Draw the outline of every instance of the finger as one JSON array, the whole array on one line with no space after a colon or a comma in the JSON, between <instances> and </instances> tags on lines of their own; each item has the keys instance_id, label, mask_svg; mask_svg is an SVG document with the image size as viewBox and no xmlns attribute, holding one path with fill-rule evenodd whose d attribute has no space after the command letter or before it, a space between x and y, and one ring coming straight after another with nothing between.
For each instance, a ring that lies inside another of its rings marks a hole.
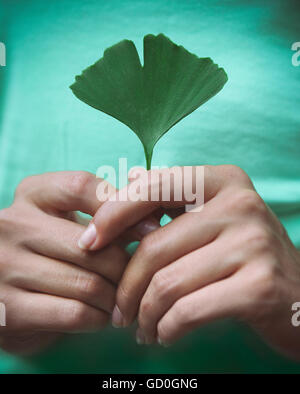
<instances>
[{"instance_id":1,"label":"finger","mask_svg":"<svg viewBox=\"0 0 300 394\"><path fill-rule=\"evenodd\" d=\"M104 197L99 191L102 184L109 186L110 192L106 198L117 190L110 184L106 181L90 173L82 171L78 172L74 171L68 172L55 172L32 176L25 179L18 187L16 193L16 200L25 198L33 203L46 213L50 213L68 218L71 211L79 211L93 216L104 201ZM159 227L159 222L153 218L149 217L146 221L140 223L129 231L125 238L128 242L131 241L139 240L146 234ZM82 234L86 231L82 226ZM89 240L90 235L89 233L86 235Z\"/></svg>"},{"instance_id":2,"label":"finger","mask_svg":"<svg viewBox=\"0 0 300 394\"><path fill-rule=\"evenodd\" d=\"M159 208L178 208L195 202L195 198L201 200L203 196L205 202L209 201L228 184L233 185L238 182L240 177L236 177L230 176L230 171L224 170L223 166L200 166L198 167L177 167L169 169L157 170L149 171L142 181L131 182L129 185L115 194L113 199L108 199L96 213L87 231L90 233L89 242L86 242L85 247L90 250L95 250L105 245L117 237L126 229L137 223L150 214ZM130 197L136 189L140 189L140 198L136 199ZM170 193L163 193L166 187ZM249 183L245 179L244 183L249 187ZM195 193L191 192L196 189Z\"/></svg>"},{"instance_id":3,"label":"finger","mask_svg":"<svg viewBox=\"0 0 300 394\"><path fill-rule=\"evenodd\" d=\"M9 275L7 281L11 286L36 292L50 294L83 302L98 309L111 313L114 307L116 288L111 283L99 275L86 270L64 262L51 259L47 257L23 253L21 262L16 261L17 267L14 272Z\"/></svg>"},{"instance_id":4,"label":"finger","mask_svg":"<svg viewBox=\"0 0 300 394\"><path fill-rule=\"evenodd\" d=\"M226 318L238 318L243 312L249 302L248 296L243 296L244 292L243 283L237 274L226 279L216 282L181 298L172 306L159 322L157 328L158 335L157 339L159 343L166 346L171 344L191 331L199 327L214 321Z\"/></svg>"},{"instance_id":5,"label":"finger","mask_svg":"<svg viewBox=\"0 0 300 394\"><path fill-rule=\"evenodd\" d=\"M159 321L177 300L209 284L225 278L236 272L241 263L238 255L232 256L230 252L231 248L229 240L224 237L220 236L217 240L178 259L160 270L153 276L140 304L138 317L140 338L140 342L151 343L155 341L157 336L156 328Z\"/></svg>"},{"instance_id":6,"label":"finger","mask_svg":"<svg viewBox=\"0 0 300 394\"><path fill-rule=\"evenodd\" d=\"M97 188L103 180L90 173L82 171L71 171L67 172L55 172L32 176L24 179L16 190L16 199L21 198L26 198L36 204L39 208L48 212L50 211L54 213L74 211L78 210L93 216L101 204L97 197Z\"/></svg>"},{"instance_id":7,"label":"finger","mask_svg":"<svg viewBox=\"0 0 300 394\"><path fill-rule=\"evenodd\" d=\"M115 244L111 244L100 250L95 252L87 252L78 247L77 240L84 230L84 226L61 218L51 216L41 212L38 219L40 227L37 231L32 231L25 241L25 246L35 253L52 258L56 260L65 261L73 264L95 273L100 274L114 283L118 283L129 260L129 254L122 248Z\"/></svg>"},{"instance_id":8,"label":"finger","mask_svg":"<svg viewBox=\"0 0 300 394\"><path fill-rule=\"evenodd\" d=\"M221 215L221 207L217 200L208 203L206 209L196 214L186 213L175 219L165 226L150 234L142 240L137 250L127 266L118 288L116 300L116 307L113 314L113 324L116 326L127 326L133 321L137 313L140 302L154 274L161 269L174 261L196 249L200 248L216 239L224 227L224 222L219 219ZM178 237L178 231L180 231L180 237Z\"/></svg>"},{"instance_id":9,"label":"finger","mask_svg":"<svg viewBox=\"0 0 300 394\"><path fill-rule=\"evenodd\" d=\"M109 318L109 314L79 301L46 294L35 293L24 291L19 291L18 293L14 292L14 300L6 306L7 316L6 327L17 332L34 331L46 331L68 333L80 333L97 331L107 325Z\"/></svg>"}]
</instances>

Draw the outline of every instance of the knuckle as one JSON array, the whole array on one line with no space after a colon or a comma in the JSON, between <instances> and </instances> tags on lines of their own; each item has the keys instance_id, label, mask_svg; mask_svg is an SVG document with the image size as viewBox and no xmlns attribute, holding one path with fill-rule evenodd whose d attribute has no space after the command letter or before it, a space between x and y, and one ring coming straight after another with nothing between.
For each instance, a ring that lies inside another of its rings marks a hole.
<instances>
[{"instance_id":1,"label":"knuckle","mask_svg":"<svg viewBox=\"0 0 300 394\"><path fill-rule=\"evenodd\" d=\"M241 168L240 167L235 165L228 164L226 165L221 165L217 167L221 170L223 176L224 176L230 180L235 181L239 181L243 183L247 183L247 184L251 183L250 179L246 172Z\"/></svg>"},{"instance_id":2,"label":"knuckle","mask_svg":"<svg viewBox=\"0 0 300 394\"><path fill-rule=\"evenodd\" d=\"M263 216L267 211L266 205L262 199L254 190L248 189L241 189L237 191L236 189L230 189L230 196L228 200L231 210L238 210L249 215L255 215L259 214L259 216Z\"/></svg>"},{"instance_id":3,"label":"knuckle","mask_svg":"<svg viewBox=\"0 0 300 394\"><path fill-rule=\"evenodd\" d=\"M274 250L274 248L276 241L275 237L272 232L268 229L262 226L257 225L247 229L247 238L246 236L248 246L252 250L267 254L272 254L272 250Z\"/></svg>"},{"instance_id":4,"label":"knuckle","mask_svg":"<svg viewBox=\"0 0 300 394\"><path fill-rule=\"evenodd\" d=\"M172 277L169 275L162 269L162 270L156 272L153 277L152 280L152 286L153 292L155 295L159 300L161 302L165 300L170 296L170 292L171 292L173 288L173 284Z\"/></svg>"},{"instance_id":5,"label":"knuckle","mask_svg":"<svg viewBox=\"0 0 300 394\"><path fill-rule=\"evenodd\" d=\"M98 275L97 274L83 275L79 274L75 279L75 287L77 292L78 290L80 298L84 300L92 300L96 299L100 296L103 289L103 282L102 278Z\"/></svg>"},{"instance_id":6,"label":"knuckle","mask_svg":"<svg viewBox=\"0 0 300 394\"><path fill-rule=\"evenodd\" d=\"M253 190L244 190L241 196L240 197L240 203L251 213L257 213L262 214L266 212L266 207L264 202L260 196Z\"/></svg>"},{"instance_id":7,"label":"knuckle","mask_svg":"<svg viewBox=\"0 0 300 394\"><path fill-rule=\"evenodd\" d=\"M65 189L68 194L72 197L79 197L83 195L84 195L88 185L94 177L94 175L84 171L76 171L70 175L66 176L64 184Z\"/></svg>"},{"instance_id":8,"label":"knuckle","mask_svg":"<svg viewBox=\"0 0 300 394\"><path fill-rule=\"evenodd\" d=\"M26 278L23 271L21 270L18 262L16 262L16 256L12 256L14 255L14 253L8 254L10 253L5 253L7 254L1 256L2 264L0 262L0 267L1 277L2 281L9 285L13 287L22 287L22 285L26 279Z\"/></svg>"},{"instance_id":9,"label":"knuckle","mask_svg":"<svg viewBox=\"0 0 300 394\"><path fill-rule=\"evenodd\" d=\"M75 330L80 330L87 320L88 320L89 316L89 311L87 306L79 301L73 300L68 303L68 306L64 308L63 312L63 316L66 328L66 329L71 331Z\"/></svg>"},{"instance_id":10,"label":"knuckle","mask_svg":"<svg viewBox=\"0 0 300 394\"><path fill-rule=\"evenodd\" d=\"M255 271L252 276L251 286L251 290L254 295L255 301L259 302L264 301L277 299L278 291L277 281L278 275L278 267L276 263L269 261L261 263L256 267L255 266Z\"/></svg>"},{"instance_id":11,"label":"knuckle","mask_svg":"<svg viewBox=\"0 0 300 394\"><path fill-rule=\"evenodd\" d=\"M99 310L96 310L92 308L80 301L74 300L69 300L67 304L63 308L62 315L64 330L68 332L93 332L105 327L109 321L109 314Z\"/></svg>"},{"instance_id":12,"label":"knuckle","mask_svg":"<svg viewBox=\"0 0 300 394\"><path fill-rule=\"evenodd\" d=\"M15 198L18 198L28 194L32 189L32 187L33 183L37 180L38 176L39 175L34 175L25 178L20 182L16 188L15 193Z\"/></svg>"}]
</instances>

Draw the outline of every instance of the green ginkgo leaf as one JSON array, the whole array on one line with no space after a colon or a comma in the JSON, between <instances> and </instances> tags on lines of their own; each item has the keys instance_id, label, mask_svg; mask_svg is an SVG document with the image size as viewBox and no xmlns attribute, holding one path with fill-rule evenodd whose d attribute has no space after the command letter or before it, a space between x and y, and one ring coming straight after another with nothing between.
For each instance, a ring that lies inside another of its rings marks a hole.
<instances>
[{"instance_id":1,"label":"green ginkgo leaf","mask_svg":"<svg viewBox=\"0 0 300 394\"><path fill-rule=\"evenodd\" d=\"M220 91L228 79L224 70L217 65L209 58L199 58L182 47L175 44L163 34L156 35L145 35L144 40L144 65L142 66L134 43L128 40L124 40L105 50L103 57L94 64L83 71L71 87L72 91L80 100L126 124L138 137L143 144L148 170L151 166L153 149L158 140L174 125Z\"/></svg>"}]
</instances>

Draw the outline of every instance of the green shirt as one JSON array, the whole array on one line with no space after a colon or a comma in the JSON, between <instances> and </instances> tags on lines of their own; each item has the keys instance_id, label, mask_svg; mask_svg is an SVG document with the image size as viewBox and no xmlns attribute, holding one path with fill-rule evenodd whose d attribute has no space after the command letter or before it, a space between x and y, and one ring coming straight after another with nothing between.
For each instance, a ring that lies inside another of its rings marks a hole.
<instances>
[{"instance_id":1,"label":"green shirt","mask_svg":"<svg viewBox=\"0 0 300 394\"><path fill-rule=\"evenodd\" d=\"M292 65L292 43L300 40L300 29L296 2L283 0L256 1L178 0L106 0L100 1L60 0L0 0L0 41L7 45L7 66L0 69L0 208L10 205L16 185L25 177L32 174L62 170L87 170L95 173L98 167L103 164L117 167L119 157L128 157L129 166L144 165L143 149L137 138L125 125L77 100L68 88L76 74L102 56L103 50L124 38L133 40L141 54L143 36L148 33L163 33L192 52L203 57L211 57L227 71L230 80L222 92L177 125L158 143L153 159L153 165L168 165L234 164L241 167L251 176L258 191L285 225L294 243L300 248L300 122L299 99L300 68ZM92 335L70 335L42 354L24 359L1 353L0 372L7 372L255 372L300 372L300 366L277 355L247 328L231 321L222 321L198 329L168 349L157 346L139 346L135 344L133 329L117 330L109 328Z\"/></svg>"}]
</instances>

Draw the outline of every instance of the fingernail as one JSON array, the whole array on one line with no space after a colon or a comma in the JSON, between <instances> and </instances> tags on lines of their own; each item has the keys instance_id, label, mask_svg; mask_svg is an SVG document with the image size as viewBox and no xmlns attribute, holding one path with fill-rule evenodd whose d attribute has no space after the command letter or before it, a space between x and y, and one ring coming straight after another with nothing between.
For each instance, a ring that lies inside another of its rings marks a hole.
<instances>
[{"instance_id":1,"label":"fingernail","mask_svg":"<svg viewBox=\"0 0 300 394\"><path fill-rule=\"evenodd\" d=\"M135 228L139 234L143 237L149 233L153 231L158 229L160 227L159 223L155 223L155 222L148 220L146 220L139 223L135 226Z\"/></svg>"},{"instance_id":2,"label":"fingernail","mask_svg":"<svg viewBox=\"0 0 300 394\"><path fill-rule=\"evenodd\" d=\"M162 341L160 337L157 337L157 340L158 344L164 347L170 347L171 345L166 343Z\"/></svg>"},{"instance_id":3,"label":"fingernail","mask_svg":"<svg viewBox=\"0 0 300 394\"><path fill-rule=\"evenodd\" d=\"M123 316L117 305L114 308L112 315L112 323L113 327L117 328L121 328L123 325L124 321Z\"/></svg>"},{"instance_id":4,"label":"fingernail","mask_svg":"<svg viewBox=\"0 0 300 394\"><path fill-rule=\"evenodd\" d=\"M90 223L85 231L82 235L78 242L79 249L80 248L86 250L90 248L94 243L96 241L97 233L95 225L92 223Z\"/></svg>"},{"instance_id":5,"label":"fingernail","mask_svg":"<svg viewBox=\"0 0 300 394\"><path fill-rule=\"evenodd\" d=\"M145 337L141 329L139 327L136 332L136 341L138 345L146 344L145 343Z\"/></svg>"}]
</instances>

